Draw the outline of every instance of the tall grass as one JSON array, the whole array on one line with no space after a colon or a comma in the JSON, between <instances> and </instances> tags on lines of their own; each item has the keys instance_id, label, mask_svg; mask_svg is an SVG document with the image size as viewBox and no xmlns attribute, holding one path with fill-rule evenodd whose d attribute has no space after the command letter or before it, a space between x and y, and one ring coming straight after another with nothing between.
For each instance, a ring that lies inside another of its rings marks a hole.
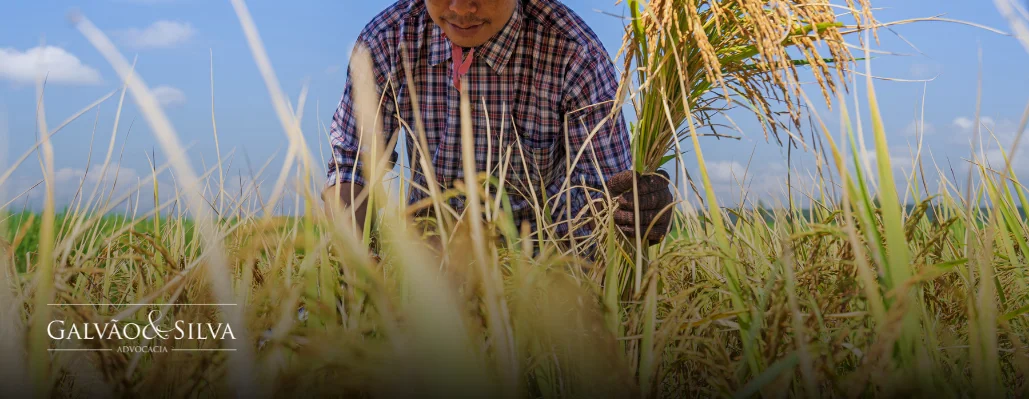
<instances>
[{"instance_id":1,"label":"tall grass","mask_svg":"<svg viewBox=\"0 0 1029 399\"><path fill-rule=\"evenodd\" d=\"M491 179L465 163L467 180L429 198L442 217L425 230L410 222L411 206L380 202L374 230L355 231L349 212L326 214L318 199L321 182L301 130L303 94L294 108L279 87L254 25L242 1L233 2L290 144L289 156L274 180L305 214L287 218L272 215L267 204L245 206L256 185L240 195L225 192L223 159L199 172L191 171L173 130L141 79L99 31L83 18L76 25L118 70L130 94L153 127L171 165L159 165L127 195L91 195L59 219L51 201L41 217L10 217L0 277L0 296L19 305L1 307L3 362L27 366L34 393L68 397L93 394L191 396L264 395L396 396L409 394L558 397L754 397L1026 396L1029 392L1027 252L1026 190L1007 161L1002 170L980 158L970 159L973 184L958 188L950 174L919 158L910 177L897 178L872 81L851 81L855 101L835 96L842 126L834 131L812 115L831 166L806 193L810 207L724 208L711 188L697 128L707 122L698 118L688 96L660 91L644 99L657 106L651 124L685 122L706 196L706 213L676 213L676 234L648 253L646 270L619 240L608 214L589 241L604 249L592 260L513 223L503 197L504 178ZM180 349L236 349L217 351L142 354L112 350L122 343L100 340L52 342L40 333L52 317L77 322L143 319L151 308L172 320L231 323L236 341L166 341L161 344ZM155 204L157 212L182 202L189 212L156 218L154 212L113 219L105 216L133 195L147 197L148 184L171 168L179 185L171 199ZM875 145L876 169L866 167L856 145L866 134L851 110L863 96ZM358 91L361 124L371 131L377 126L374 88L361 86ZM369 133L374 151L365 154L369 181L379 181L386 173L381 141ZM461 213L448 208L446 197L462 193L471 205ZM467 116L471 99L462 97L463 141L472 139ZM915 204L903 204L894 181L919 198ZM938 180L939 193L921 192L922 180ZM364 196L385 198L384 188L373 184ZM796 91L796 101L814 109L805 91ZM379 241L377 258L368 252L369 235ZM359 51L353 62L358 69L369 62ZM689 87L686 74L677 74L679 89ZM425 137L419 120L408 133ZM438 245L426 245L425 235L437 236ZM93 351L50 352L46 349L89 349ZM1017 143L997 143L1017 151ZM687 155L676 149L681 166Z\"/></svg>"}]
</instances>

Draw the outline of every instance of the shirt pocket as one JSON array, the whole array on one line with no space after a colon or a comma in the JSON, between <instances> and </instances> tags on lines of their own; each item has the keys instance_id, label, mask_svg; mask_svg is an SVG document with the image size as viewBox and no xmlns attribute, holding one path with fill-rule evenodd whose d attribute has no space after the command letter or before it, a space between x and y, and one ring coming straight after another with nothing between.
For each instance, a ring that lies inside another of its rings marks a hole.
<instances>
[{"instance_id":1,"label":"shirt pocket","mask_svg":"<svg viewBox=\"0 0 1029 399\"><path fill-rule=\"evenodd\" d=\"M534 191L538 197L543 189L553 181L555 163L559 162L560 150L563 146L563 128L557 94L547 85L533 81L533 90L521 91L514 102L514 112L517 135L506 141L511 145L511 166L508 179L528 195Z\"/></svg>"},{"instance_id":2,"label":"shirt pocket","mask_svg":"<svg viewBox=\"0 0 1029 399\"><path fill-rule=\"evenodd\" d=\"M530 139L521 139L521 151L515 148L512 161L518 163L516 170L518 175L514 177L527 195L535 190L537 197L553 179L554 164L557 152L555 143ZM531 189L527 186L531 184Z\"/></svg>"}]
</instances>

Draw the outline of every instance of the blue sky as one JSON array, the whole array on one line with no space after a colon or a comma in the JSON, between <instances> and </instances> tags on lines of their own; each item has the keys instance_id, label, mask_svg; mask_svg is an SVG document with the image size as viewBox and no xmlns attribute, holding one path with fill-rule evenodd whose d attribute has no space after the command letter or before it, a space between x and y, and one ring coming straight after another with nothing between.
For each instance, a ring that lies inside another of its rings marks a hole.
<instances>
[{"instance_id":1,"label":"blue sky","mask_svg":"<svg viewBox=\"0 0 1029 399\"><path fill-rule=\"evenodd\" d=\"M128 59L138 55L137 71L158 94L183 143L190 145L191 160L198 169L215 161L215 148L212 133L209 64L213 52L217 122L222 151L237 150L228 175L248 174L247 158L255 171L277 151L267 174L259 178L269 187L275 179L287 143L232 7L227 0L96 0L78 3L60 0L6 1L0 14L0 129L4 170L36 141L33 61L44 53L51 76L45 102L48 125L54 126L101 96L119 87L118 75L68 20L68 13L76 9L111 37ZM983 122L1003 137L1012 137L1029 96L1029 74L1025 73L1029 57L1015 39L967 26L937 22L898 26L894 30L919 48L917 52L888 30L880 31L882 42L874 48L908 55L878 56L873 62L874 75L905 79L938 78L926 86L921 83L876 81L894 159L904 162L923 92L926 87L925 122L926 141L939 162L967 155L976 103L979 48L983 53ZM391 1L379 0L357 1L296 0L292 1L249 1L249 7L284 90L295 100L305 82L311 85L302 128L316 154L328 156L318 124L328 125L343 87L347 55L361 27ZM720 192L733 193L732 172L740 173L754 152L748 184L757 196L778 190L786 173L785 151L767 142L753 123L743 121L743 141L704 141L705 154L713 164L712 176ZM112 131L117 95L60 132L54 141L59 201L69 201L88 165L103 160ZM880 22L940 15L1009 30L990 0L873 0ZM158 163L165 162L155 139L131 102L127 100L114 151L122 182L149 174L148 154L156 147ZM624 13L624 5L609 1L566 0L567 4L590 24L613 55L621 43L622 21L599 12ZM38 160L33 154L0 189L5 202L42 179ZM806 173L814 163L804 154L795 157L792 168ZM36 203L43 193L37 189L11 207ZM88 150L94 123L97 129L91 161ZM86 177L89 184L101 180L94 167ZM1021 161L1015 167L1029 177L1029 162ZM172 183L172 176L161 176L162 185ZM126 140L126 129L135 117L135 123ZM833 112L821 115L834 122Z\"/></svg>"}]
</instances>

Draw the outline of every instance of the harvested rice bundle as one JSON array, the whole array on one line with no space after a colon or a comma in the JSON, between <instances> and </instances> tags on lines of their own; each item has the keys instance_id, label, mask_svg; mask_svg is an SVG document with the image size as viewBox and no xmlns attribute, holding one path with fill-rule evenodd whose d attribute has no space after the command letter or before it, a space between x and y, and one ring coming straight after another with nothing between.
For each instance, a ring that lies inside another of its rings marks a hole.
<instances>
[{"instance_id":1,"label":"harvested rice bundle","mask_svg":"<svg viewBox=\"0 0 1029 399\"><path fill-rule=\"evenodd\" d=\"M635 170L645 173L653 172L674 156L665 156L688 132L688 113L701 124L713 128L712 117L742 103L759 118L767 140L770 132L781 145L778 132L801 127L801 100L798 67L809 66L827 103L831 105L847 67L854 60L843 39L844 33L860 31L875 26L868 0L846 0L846 5L834 5L825 0L792 0L780 1L742 0L627 0L633 17L626 34L626 77L631 79L634 72L639 92L632 101L638 119L633 126L633 150L636 157ZM775 101L784 104L788 121L781 121L779 117L783 113L773 107ZM840 15L851 15L855 25L845 27Z\"/></svg>"}]
</instances>

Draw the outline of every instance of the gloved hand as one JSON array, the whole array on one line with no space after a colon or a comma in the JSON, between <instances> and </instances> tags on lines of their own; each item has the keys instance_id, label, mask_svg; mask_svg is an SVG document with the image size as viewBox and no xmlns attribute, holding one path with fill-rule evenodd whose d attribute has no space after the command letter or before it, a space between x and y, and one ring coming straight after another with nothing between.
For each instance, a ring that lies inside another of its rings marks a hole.
<instances>
[{"instance_id":1,"label":"gloved hand","mask_svg":"<svg viewBox=\"0 0 1029 399\"><path fill-rule=\"evenodd\" d=\"M661 241L666 234L670 223L673 209L669 206L674 198L669 186L671 182L667 173L660 170L654 174L641 175L637 172L629 170L613 175L606 183L611 196L615 199L617 207L614 211L614 221L617 227L628 237L634 240L636 235L635 212L633 189L633 177L635 173L637 181L641 235L646 234L643 238L648 245L653 245ZM647 230L653 222L653 227Z\"/></svg>"}]
</instances>

